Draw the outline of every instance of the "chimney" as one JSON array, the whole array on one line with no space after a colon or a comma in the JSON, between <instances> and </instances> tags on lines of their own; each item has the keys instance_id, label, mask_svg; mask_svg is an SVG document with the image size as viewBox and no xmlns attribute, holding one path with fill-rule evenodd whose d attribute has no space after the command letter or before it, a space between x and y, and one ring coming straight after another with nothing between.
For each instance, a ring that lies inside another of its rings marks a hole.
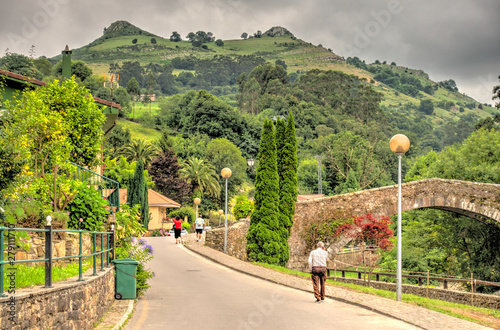
<instances>
[{"instance_id":1,"label":"chimney","mask_svg":"<svg viewBox=\"0 0 500 330\"><path fill-rule=\"evenodd\" d=\"M62 78L63 82L66 79L70 79L72 74L71 65L71 57L72 51L70 51L68 45L66 45L66 47L62 52L62 62L63 60L62 67Z\"/></svg>"}]
</instances>

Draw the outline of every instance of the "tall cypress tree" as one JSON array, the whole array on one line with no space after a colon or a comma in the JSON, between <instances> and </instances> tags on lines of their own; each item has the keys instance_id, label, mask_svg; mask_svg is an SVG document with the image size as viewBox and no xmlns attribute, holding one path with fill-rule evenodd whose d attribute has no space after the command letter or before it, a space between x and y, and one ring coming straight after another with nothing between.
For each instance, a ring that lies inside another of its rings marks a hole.
<instances>
[{"instance_id":1,"label":"tall cypress tree","mask_svg":"<svg viewBox=\"0 0 500 330\"><path fill-rule=\"evenodd\" d=\"M129 184L127 192L127 203L130 207L134 207L136 205L140 205L141 221L147 230L149 213L148 200L147 189L147 185L145 181L144 172L144 164L141 159L137 161L135 172L133 178L129 178ZM147 211L145 208L144 203L146 203Z\"/></svg>"},{"instance_id":2,"label":"tall cypress tree","mask_svg":"<svg viewBox=\"0 0 500 330\"><path fill-rule=\"evenodd\" d=\"M255 209L251 216L249 231L247 235L247 254L249 259L272 264L285 265L288 260L288 244L284 237L284 228L280 226L278 205L279 203L279 178L277 168L277 156L275 134L272 122L271 120L266 119L263 127L258 157L259 159L255 184Z\"/></svg>"},{"instance_id":3,"label":"tall cypress tree","mask_svg":"<svg viewBox=\"0 0 500 330\"><path fill-rule=\"evenodd\" d=\"M295 211L295 205L297 198L297 146L294 120L291 111L288 117L288 121L282 138L283 142L283 146L278 154L278 159L280 159L281 165L279 169L280 185L280 204L279 209L282 216L283 225L287 230L287 235L286 239L288 239L291 228L293 224L293 218ZM283 126L285 125L283 120Z\"/></svg>"}]
</instances>

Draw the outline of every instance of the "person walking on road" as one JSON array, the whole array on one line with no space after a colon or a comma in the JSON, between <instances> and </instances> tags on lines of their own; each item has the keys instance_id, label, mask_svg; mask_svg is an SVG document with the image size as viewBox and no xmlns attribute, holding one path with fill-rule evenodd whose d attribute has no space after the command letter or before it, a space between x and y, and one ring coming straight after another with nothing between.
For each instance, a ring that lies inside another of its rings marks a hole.
<instances>
[{"instance_id":1,"label":"person walking on road","mask_svg":"<svg viewBox=\"0 0 500 330\"><path fill-rule=\"evenodd\" d=\"M324 300L325 294L326 270L327 263L328 257L328 252L325 250L323 242L317 242L317 249L313 250L310 254L308 260L309 267L311 270L311 276L313 284L314 295L316 299L316 302L320 302Z\"/></svg>"},{"instance_id":2,"label":"person walking on road","mask_svg":"<svg viewBox=\"0 0 500 330\"><path fill-rule=\"evenodd\" d=\"M205 227L205 223L203 218L202 218L200 214L200 217L196 219L195 223L195 227L196 233L197 242L199 242L201 239L202 234Z\"/></svg>"},{"instance_id":3,"label":"person walking on road","mask_svg":"<svg viewBox=\"0 0 500 330\"><path fill-rule=\"evenodd\" d=\"M180 217L181 216L176 216L174 220L174 233L176 241L176 244L178 244L180 236L181 236L182 225L182 221Z\"/></svg>"}]
</instances>

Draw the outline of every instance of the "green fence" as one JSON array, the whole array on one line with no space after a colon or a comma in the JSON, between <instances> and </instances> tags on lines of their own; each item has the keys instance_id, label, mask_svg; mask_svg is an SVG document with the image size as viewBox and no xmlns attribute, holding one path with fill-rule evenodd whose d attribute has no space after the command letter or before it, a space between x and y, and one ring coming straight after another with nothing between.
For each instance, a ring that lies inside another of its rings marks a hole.
<instances>
[{"instance_id":1,"label":"green fence","mask_svg":"<svg viewBox=\"0 0 500 330\"><path fill-rule=\"evenodd\" d=\"M104 259L106 259L106 267L109 267L109 260L114 258L114 245L115 241L114 230L107 232L102 232L79 230L53 230L48 218L46 229L39 229L8 227L0 226L0 247L1 251L0 256L0 297L7 297L4 293L4 265L7 264L39 262L45 262L45 287L52 287L52 265L53 261L65 259L74 259L78 258L79 266L79 277L77 281L83 281L82 272L82 265L83 259L93 257L93 275L97 276L97 257L100 256L100 271L104 271ZM45 232L45 258L41 259L21 260L15 260L15 254L13 258L11 256L16 248L15 239L15 231L34 232ZM79 254L74 256L53 257L53 232L68 232L79 233ZM87 255L83 255L83 235L91 235L92 239L92 253ZM97 251L97 241L100 237L100 251ZM4 260L4 254L7 250L7 260ZM5 238L7 238L7 244L5 244ZM106 248L104 250L104 244L106 244Z\"/></svg>"}]
</instances>

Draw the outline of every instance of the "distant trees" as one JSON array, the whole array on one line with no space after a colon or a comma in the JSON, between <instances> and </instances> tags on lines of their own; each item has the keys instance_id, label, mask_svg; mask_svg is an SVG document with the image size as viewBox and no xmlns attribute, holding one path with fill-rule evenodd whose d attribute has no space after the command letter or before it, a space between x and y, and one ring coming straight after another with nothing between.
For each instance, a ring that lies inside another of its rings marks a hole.
<instances>
[{"instance_id":1,"label":"distant trees","mask_svg":"<svg viewBox=\"0 0 500 330\"><path fill-rule=\"evenodd\" d=\"M224 42L220 39L217 39L215 42L216 45L220 47L224 46Z\"/></svg>"},{"instance_id":2,"label":"distant trees","mask_svg":"<svg viewBox=\"0 0 500 330\"><path fill-rule=\"evenodd\" d=\"M285 70L287 69L287 65L286 65L284 60L281 60L279 59L275 61L275 65L281 65Z\"/></svg>"},{"instance_id":3,"label":"distant trees","mask_svg":"<svg viewBox=\"0 0 500 330\"><path fill-rule=\"evenodd\" d=\"M243 39L247 39L248 37L248 33L244 32L241 34L241 38Z\"/></svg>"},{"instance_id":4,"label":"distant trees","mask_svg":"<svg viewBox=\"0 0 500 330\"><path fill-rule=\"evenodd\" d=\"M194 47L199 47L203 44L205 43L212 42L216 39L215 38L211 32L197 31L196 33L190 32L187 36L186 38L191 42Z\"/></svg>"},{"instance_id":5,"label":"distant trees","mask_svg":"<svg viewBox=\"0 0 500 330\"><path fill-rule=\"evenodd\" d=\"M76 61L72 61L71 64L71 69L72 75L74 75L83 82L92 75L92 69L83 62L83 61L78 60ZM60 76L62 75L62 61L60 61L53 67L53 71L55 75Z\"/></svg>"},{"instance_id":6,"label":"distant trees","mask_svg":"<svg viewBox=\"0 0 500 330\"><path fill-rule=\"evenodd\" d=\"M158 151L156 147L151 143L141 139L133 139L131 142L125 145L118 151L118 155L126 157L129 162L141 160L146 167L150 164L153 159L157 156Z\"/></svg>"},{"instance_id":7,"label":"distant trees","mask_svg":"<svg viewBox=\"0 0 500 330\"><path fill-rule=\"evenodd\" d=\"M454 92L458 92L459 91L455 81L453 79L449 79L449 80L442 81L438 83L438 85L444 88Z\"/></svg>"},{"instance_id":8,"label":"distant trees","mask_svg":"<svg viewBox=\"0 0 500 330\"><path fill-rule=\"evenodd\" d=\"M170 37L170 41L174 42L178 42L182 41L182 38L180 34L176 31L174 31Z\"/></svg>"},{"instance_id":9,"label":"distant trees","mask_svg":"<svg viewBox=\"0 0 500 330\"><path fill-rule=\"evenodd\" d=\"M492 99L494 100L498 100L499 102L495 105L499 110L500 108L500 85L496 85L498 86L494 86L493 91L494 95ZM500 75L498 76L499 80L500 80Z\"/></svg>"},{"instance_id":10,"label":"distant trees","mask_svg":"<svg viewBox=\"0 0 500 330\"><path fill-rule=\"evenodd\" d=\"M154 37L150 39L150 41L152 44L156 44L157 42L156 37L155 39Z\"/></svg>"},{"instance_id":11,"label":"distant trees","mask_svg":"<svg viewBox=\"0 0 500 330\"><path fill-rule=\"evenodd\" d=\"M263 34L262 33L259 29L255 34L254 32L254 37L257 38L261 38Z\"/></svg>"},{"instance_id":12,"label":"distant trees","mask_svg":"<svg viewBox=\"0 0 500 330\"><path fill-rule=\"evenodd\" d=\"M138 40L139 39L135 38L132 40L132 44L135 44L133 45L137 44Z\"/></svg>"},{"instance_id":13,"label":"distant trees","mask_svg":"<svg viewBox=\"0 0 500 330\"><path fill-rule=\"evenodd\" d=\"M218 180L218 175L215 171L214 166L204 160L193 157L184 162L180 171L185 178L191 185L193 191L198 191L202 194L206 194L210 196L217 197L220 195L220 186Z\"/></svg>"}]
</instances>

